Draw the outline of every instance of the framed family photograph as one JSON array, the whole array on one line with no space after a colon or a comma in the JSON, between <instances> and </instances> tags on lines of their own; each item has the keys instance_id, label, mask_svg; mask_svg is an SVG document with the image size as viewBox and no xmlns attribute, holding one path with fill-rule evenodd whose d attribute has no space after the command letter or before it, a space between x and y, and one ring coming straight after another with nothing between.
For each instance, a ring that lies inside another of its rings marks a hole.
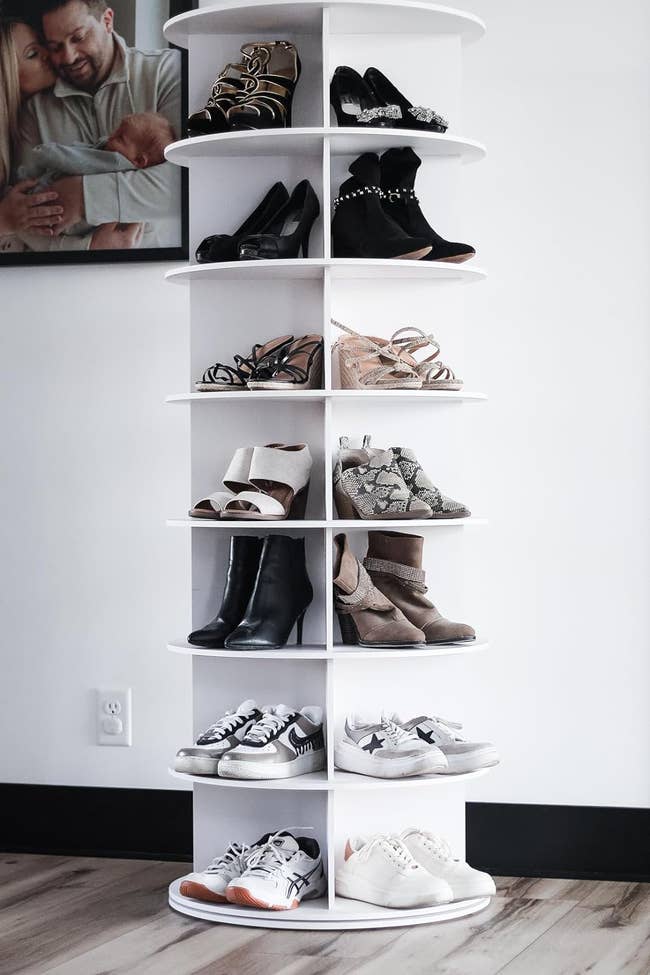
<instances>
[{"instance_id":1,"label":"framed family photograph","mask_svg":"<svg viewBox=\"0 0 650 975\"><path fill-rule=\"evenodd\" d=\"M0 0L0 265L17 265L186 259L188 255L187 182L185 171L165 161L165 147L183 136L187 110L187 69L185 53L168 45L163 36L163 25L169 17L198 6L194 0Z\"/></svg>"}]
</instances>

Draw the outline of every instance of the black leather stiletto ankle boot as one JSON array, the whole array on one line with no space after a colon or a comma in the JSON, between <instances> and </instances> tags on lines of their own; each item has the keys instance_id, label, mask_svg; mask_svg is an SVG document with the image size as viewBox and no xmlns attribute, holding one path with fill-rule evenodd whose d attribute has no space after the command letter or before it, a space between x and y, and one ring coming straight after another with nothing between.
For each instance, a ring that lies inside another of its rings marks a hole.
<instances>
[{"instance_id":1,"label":"black leather stiletto ankle boot","mask_svg":"<svg viewBox=\"0 0 650 975\"><path fill-rule=\"evenodd\" d=\"M287 202L274 213L259 233L246 236L239 243L239 256L240 260L289 259L298 257L301 248L303 257L308 257L309 239L313 225L320 212L319 201L309 181L304 179L296 186Z\"/></svg>"},{"instance_id":2,"label":"black leather stiletto ankle boot","mask_svg":"<svg viewBox=\"0 0 650 975\"><path fill-rule=\"evenodd\" d=\"M285 646L293 628L297 622L297 644L302 645L302 631L304 615L313 598L313 590L306 570L304 538L294 538L281 534L270 534L265 538L255 584L244 617L238 627L226 638L225 645L228 649L251 650L278 649Z\"/></svg>"},{"instance_id":3,"label":"black leather stiletto ankle boot","mask_svg":"<svg viewBox=\"0 0 650 975\"><path fill-rule=\"evenodd\" d=\"M264 539L246 534L231 536L229 561L221 606L215 618L204 627L191 633L187 639L191 645L209 649L219 649L224 647L226 637L234 631L242 619L252 593L260 561Z\"/></svg>"},{"instance_id":4,"label":"black leather stiletto ankle boot","mask_svg":"<svg viewBox=\"0 0 650 975\"><path fill-rule=\"evenodd\" d=\"M425 240L431 249L424 260L457 263L466 261L475 255L475 248L465 243L447 241L433 230L422 213L414 188L415 179L421 160L410 147L388 149L381 157L381 185L383 192L383 210L408 234L416 235Z\"/></svg>"},{"instance_id":5,"label":"black leather stiletto ankle boot","mask_svg":"<svg viewBox=\"0 0 650 975\"><path fill-rule=\"evenodd\" d=\"M249 235L258 233L289 199L289 195L283 183L278 181L271 188L256 208L232 235L220 234L207 237L201 243L196 252L196 259L198 263L206 263L232 261L237 261L239 256L239 245L242 240Z\"/></svg>"},{"instance_id":6,"label":"black leather stiletto ankle boot","mask_svg":"<svg viewBox=\"0 0 650 975\"><path fill-rule=\"evenodd\" d=\"M380 170L378 156L374 153L364 153L350 165L349 170L353 177L341 185L338 198L334 202L335 213L332 223L332 248L334 257L345 258L385 259L402 258L418 259L427 255L430 249L430 243L425 237L408 233L389 217L382 207L382 191L380 185Z\"/></svg>"}]
</instances>

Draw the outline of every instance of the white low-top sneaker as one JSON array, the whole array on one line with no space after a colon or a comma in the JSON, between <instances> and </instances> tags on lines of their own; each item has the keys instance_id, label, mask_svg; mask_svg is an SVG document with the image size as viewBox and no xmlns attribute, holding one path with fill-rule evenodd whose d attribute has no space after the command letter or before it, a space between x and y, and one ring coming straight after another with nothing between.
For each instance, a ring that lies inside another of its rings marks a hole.
<instances>
[{"instance_id":1,"label":"white low-top sneaker","mask_svg":"<svg viewBox=\"0 0 650 975\"><path fill-rule=\"evenodd\" d=\"M465 862L453 858L451 849L447 841L430 832L416 828L407 828L397 837L408 849L416 861L424 867L432 876L443 879L453 890L453 900L461 900L479 897L490 897L496 894L495 884L491 876L487 873L474 869Z\"/></svg>"},{"instance_id":2,"label":"white low-top sneaker","mask_svg":"<svg viewBox=\"0 0 650 975\"><path fill-rule=\"evenodd\" d=\"M308 837L294 837L289 831L281 830L262 839L248 859L246 869L229 883L226 890L226 896L229 902L269 910L283 910L297 908L302 900L323 896L327 887L318 841Z\"/></svg>"},{"instance_id":3,"label":"white low-top sneaker","mask_svg":"<svg viewBox=\"0 0 650 975\"><path fill-rule=\"evenodd\" d=\"M337 870L335 885L337 895L389 908L403 909L435 906L449 902L454 898L450 885L442 879L434 876L418 863L401 840L395 836L378 835L370 838L358 837L347 840L344 864Z\"/></svg>"},{"instance_id":4,"label":"white low-top sneaker","mask_svg":"<svg viewBox=\"0 0 650 975\"><path fill-rule=\"evenodd\" d=\"M246 733L262 716L262 711L258 709L255 700L245 700L234 712L229 710L199 736L194 746L180 749L176 754L174 765L176 771L196 775L217 775L219 760L242 740Z\"/></svg>"},{"instance_id":5,"label":"white low-top sneaker","mask_svg":"<svg viewBox=\"0 0 650 975\"><path fill-rule=\"evenodd\" d=\"M488 742L475 742L469 741L458 733L462 728L462 724L438 717L418 716L404 723L395 714L392 718L406 730L415 733L421 741L435 745L446 755L447 767L444 771L449 774L467 773L499 764L499 755L495 746Z\"/></svg>"},{"instance_id":6,"label":"white low-top sneaker","mask_svg":"<svg viewBox=\"0 0 650 975\"><path fill-rule=\"evenodd\" d=\"M220 903L227 903L226 890L227 886L235 877L239 877L245 869L249 855L256 847L250 847L245 844L233 843L228 847L225 853L213 860L206 870L191 873L181 880L179 889L181 895L199 900Z\"/></svg>"},{"instance_id":7,"label":"white low-top sneaker","mask_svg":"<svg viewBox=\"0 0 650 975\"><path fill-rule=\"evenodd\" d=\"M335 763L338 769L381 778L398 778L447 771L447 761L441 750L434 745L421 740L415 732L403 729L395 721L382 716L380 723L369 723L355 715L349 715L346 720L344 737L335 745Z\"/></svg>"},{"instance_id":8,"label":"white low-top sneaker","mask_svg":"<svg viewBox=\"0 0 650 975\"><path fill-rule=\"evenodd\" d=\"M251 727L238 745L223 756L218 765L218 774L222 777L240 779L278 779L291 777L323 769L325 765L325 750L322 723L322 708L315 706L309 706L297 711L284 705L278 705L268 711Z\"/></svg>"}]
</instances>

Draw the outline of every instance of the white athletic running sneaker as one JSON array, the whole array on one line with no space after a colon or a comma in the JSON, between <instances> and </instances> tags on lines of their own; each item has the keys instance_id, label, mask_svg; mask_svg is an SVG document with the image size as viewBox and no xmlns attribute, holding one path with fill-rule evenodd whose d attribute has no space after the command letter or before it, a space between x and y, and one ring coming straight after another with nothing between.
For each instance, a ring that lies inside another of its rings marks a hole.
<instances>
[{"instance_id":1,"label":"white athletic running sneaker","mask_svg":"<svg viewBox=\"0 0 650 975\"><path fill-rule=\"evenodd\" d=\"M402 841L396 836L379 835L372 837L358 837L347 840L343 865L337 870L335 886L337 895L385 907L398 909L419 908L447 903L453 899L452 890L447 882L433 875L416 861Z\"/></svg>"},{"instance_id":2,"label":"white athletic running sneaker","mask_svg":"<svg viewBox=\"0 0 650 975\"><path fill-rule=\"evenodd\" d=\"M301 900L323 896L326 891L326 882L318 841L307 837L295 837L285 829L262 838L249 858L245 870L227 885L226 895L229 902L269 910L282 910L298 908Z\"/></svg>"},{"instance_id":3,"label":"white athletic running sneaker","mask_svg":"<svg viewBox=\"0 0 650 975\"><path fill-rule=\"evenodd\" d=\"M349 715L345 724L345 734L335 747L335 764L339 769L380 778L396 778L447 771L447 760L439 748L418 738L415 732L405 730L392 720L382 716L380 723L370 724L355 715Z\"/></svg>"},{"instance_id":4,"label":"white athletic running sneaker","mask_svg":"<svg viewBox=\"0 0 650 975\"><path fill-rule=\"evenodd\" d=\"M393 715L393 720L406 730L415 733L422 742L436 745L446 756L448 767L442 771L451 774L465 773L499 764L499 755L494 745L488 742L471 742L457 733L463 725L438 717L420 716L405 722L401 721L397 715Z\"/></svg>"},{"instance_id":5,"label":"white athletic running sneaker","mask_svg":"<svg viewBox=\"0 0 650 975\"><path fill-rule=\"evenodd\" d=\"M278 705L263 714L257 723L250 728L240 743L221 759L218 766L218 776L240 779L276 779L292 777L323 769L325 765L325 751L322 724L322 708L315 706L308 706L296 711L284 705Z\"/></svg>"},{"instance_id":6,"label":"white athletic running sneaker","mask_svg":"<svg viewBox=\"0 0 650 975\"><path fill-rule=\"evenodd\" d=\"M219 903L227 903L226 890L228 884L245 870L248 858L255 847L250 847L245 844L232 843L224 854L214 859L205 871L190 873L180 882L180 895L200 900Z\"/></svg>"},{"instance_id":7,"label":"white athletic running sneaker","mask_svg":"<svg viewBox=\"0 0 650 975\"><path fill-rule=\"evenodd\" d=\"M225 753L237 745L242 740L246 733L262 716L262 712L257 708L255 700L245 700L235 711L227 710L224 715L199 736L194 746L181 749L177 752L174 764L175 771L198 775L217 775L219 761Z\"/></svg>"},{"instance_id":8,"label":"white athletic running sneaker","mask_svg":"<svg viewBox=\"0 0 650 975\"><path fill-rule=\"evenodd\" d=\"M451 849L447 841L427 831L416 828L407 828L398 837L408 849L417 862L423 866L430 874L447 882L453 893L453 901L479 897L492 897L496 892L494 881L490 875L472 868L464 861L453 859Z\"/></svg>"}]
</instances>

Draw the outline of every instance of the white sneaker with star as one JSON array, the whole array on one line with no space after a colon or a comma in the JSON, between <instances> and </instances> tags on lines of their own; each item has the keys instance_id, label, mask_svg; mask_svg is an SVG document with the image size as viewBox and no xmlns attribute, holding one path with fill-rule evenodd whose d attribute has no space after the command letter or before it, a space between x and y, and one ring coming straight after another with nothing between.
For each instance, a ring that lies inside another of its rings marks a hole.
<instances>
[{"instance_id":1,"label":"white sneaker with star","mask_svg":"<svg viewBox=\"0 0 650 975\"><path fill-rule=\"evenodd\" d=\"M441 750L434 745L422 741L415 732L404 730L395 721L382 716L380 723L370 723L352 714L346 720L344 737L335 745L335 764L338 769L381 778L398 778L446 771L447 761Z\"/></svg>"}]
</instances>

